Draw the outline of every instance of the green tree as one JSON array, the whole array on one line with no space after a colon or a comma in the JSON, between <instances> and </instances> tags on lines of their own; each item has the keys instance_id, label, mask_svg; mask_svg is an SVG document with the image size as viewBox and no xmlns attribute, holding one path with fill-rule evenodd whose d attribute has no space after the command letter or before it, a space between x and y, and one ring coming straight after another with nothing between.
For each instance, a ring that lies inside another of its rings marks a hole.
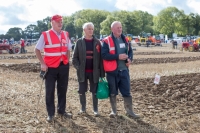
<instances>
[{"instance_id":1,"label":"green tree","mask_svg":"<svg viewBox=\"0 0 200 133\"><path fill-rule=\"evenodd\" d=\"M25 37L25 39L31 39L38 38L38 34L39 35L37 26L33 24L31 24L27 26L24 31Z\"/></svg>"},{"instance_id":2,"label":"green tree","mask_svg":"<svg viewBox=\"0 0 200 133\"><path fill-rule=\"evenodd\" d=\"M79 11L74 14L74 22L76 33L79 37L82 36L82 25L86 22L92 22L94 25L95 26L94 31L94 35L96 35L98 37L100 34L100 23L106 19L107 15L111 14L110 13L106 11L97 10L87 9L88 10L83 10Z\"/></svg>"},{"instance_id":3,"label":"green tree","mask_svg":"<svg viewBox=\"0 0 200 133\"><path fill-rule=\"evenodd\" d=\"M114 15L111 15L107 16L107 18L100 24L101 26L101 32L100 30L101 35L107 35L111 34L111 25L113 21L119 21L119 18L112 16Z\"/></svg>"},{"instance_id":4,"label":"green tree","mask_svg":"<svg viewBox=\"0 0 200 133\"><path fill-rule=\"evenodd\" d=\"M112 15L120 19L118 20L122 23L123 31L124 34L137 34L137 29L136 31L137 27L136 18L134 14L133 13L128 11L123 11L124 10L120 11L116 11L112 13Z\"/></svg>"},{"instance_id":5,"label":"green tree","mask_svg":"<svg viewBox=\"0 0 200 133\"><path fill-rule=\"evenodd\" d=\"M189 15L191 18L191 22L190 20L192 27L193 25L193 34L196 35L200 35L200 15L198 14L190 13Z\"/></svg>"},{"instance_id":6,"label":"green tree","mask_svg":"<svg viewBox=\"0 0 200 133\"><path fill-rule=\"evenodd\" d=\"M6 34L5 37L6 39L10 39L12 36L14 39L15 40L20 40L20 38L23 38L23 34L24 34L22 29L18 27L13 27L15 28L10 28Z\"/></svg>"},{"instance_id":7,"label":"green tree","mask_svg":"<svg viewBox=\"0 0 200 133\"><path fill-rule=\"evenodd\" d=\"M89 22L85 19L79 18L80 19L76 19L75 22L75 26L76 36L81 37L83 35L83 31L82 26L84 23Z\"/></svg>"},{"instance_id":8,"label":"green tree","mask_svg":"<svg viewBox=\"0 0 200 133\"><path fill-rule=\"evenodd\" d=\"M143 32L147 33L151 33L152 35L154 34L153 25L153 15L152 15L145 11L146 12L139 10L137 11L133 11L134 16L135 14L135 19L138 20L134 23L136 23L135 29L137 33L137 34L141 34Z\"/></svg>"},{"instance_id":9,"label":"green tree","mask_svg":"<svg viewBox=\"0 0 200 133\"><path fill-rule=\"evenodd\" d=\"M37 23L37 27L35 27L35 31L39 32L37 33L40 34L44 31L46 31L50 29L50 20L51 18L50 17L46 17L46 18L42 20L38 20Z\"/></svg>"},{"instance_id":10,"label":"green tree","mask_svg":"<svg viewBox=\"0 0 200 133\"><path fill-rule=\"evenodd\" d=\"M3 34L0 34L0 39L3 39L7 37Z\"/></svg>"},{"instance_id":11,"label":"green tree","mask_svg":"<svg viewBox=\"0 0 200 133\"><path fill-rule=\"evenodd\" d=\"M176 34L181 35L185 34L185 30L181 24L181 21L184 16L184 12L183 11L179 11L176 7L169 7L165 9L164 9L159 12L157 17L155 17L153 21L154 23L154 29L157 33L161 33L166 34L171 37L172 35L172 33L178 33Z\"/></svg>"},{"instance_id":12,"label":"green tree","mask_svg":"<svg viewBox=\"0 0 200 133\"><path fill-rule=\"evenodd\" d=\"M184 35L191 35L193 31L192 21L192 17L189 15L183 15L181 19L180 18L180 23L185 31L186 34Z\"/></svg>"},{"instance_id":13,"label":"green tree","mask_svg":"<svg viewBox=\"0 0 200 133\"><path fill-rule=\"evenodd\" d=\"M72 14L71 16L63 17L63 28L64 30L69 32L70 36L71 37L75 37L76 36L74 22L74 17Z\"/></svg>"}]
</instances>

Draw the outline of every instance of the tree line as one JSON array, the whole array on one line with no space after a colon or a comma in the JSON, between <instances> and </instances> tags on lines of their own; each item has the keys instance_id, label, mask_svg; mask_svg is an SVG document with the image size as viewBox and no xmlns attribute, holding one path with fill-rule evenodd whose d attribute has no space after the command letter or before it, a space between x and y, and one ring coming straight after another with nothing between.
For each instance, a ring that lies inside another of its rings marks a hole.
<instances>
[{"instance_id":1,"label":"tree line","mask_svg":"<svg viewBox=\"0 0 200 133\"><path fill-rule=\"evenodd\" d=\"M103 10L98 10L86 9L78 11L74 13L70 16L63 16L63 29L69 32L71 37L82 37L82 25L86 22L93 22L95 28L94 33L98 38L102 35L108 35L111 33L110 28L111 23L116 20L121 22L123 27L123 33L126 34L141 35L141 33L150 33L153 35L163 34L167 35L171 38L173 33L177 33L179 37L180 36L193 35L200 35L200 15L196 13L191 13L188 15L185 14L183 10L180 10L175 7L167 7L159 12L156 17L145 11L138 10L132 11L123 11L125 10L110 12ZM46 17L45 19L37 21L37 24L31 24L27 26L24 30L18 27L10 28L6 34L0 35L0 38L9 38L13 37L15 40L19 40L21 38L37 39L43 31L49 30L51 26L50 23L50 17Z\"/></svg>"}]
</instances>

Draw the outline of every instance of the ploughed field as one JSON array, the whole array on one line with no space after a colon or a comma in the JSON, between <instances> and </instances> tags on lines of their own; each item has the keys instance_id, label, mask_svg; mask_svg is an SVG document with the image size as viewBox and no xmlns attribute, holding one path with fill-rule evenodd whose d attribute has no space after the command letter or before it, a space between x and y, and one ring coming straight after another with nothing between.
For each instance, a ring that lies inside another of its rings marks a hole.
<instances>
[{"instance_id":1,"label":"ploughed field","mask_svg":"<svg viewBox=\"0 0 200 133\"><path fill-rule=\"evenodd\" d=\"M0 132L58 132L105 133L113 133L132 132L144 133L149 132L166 133L177 132L182 133L186 132L191 133L198 133L200 130L200 84L199 80L200 76L200 60L199 62L200 53L186 52L180 52L177 50L172 50L168 45L161 47L150 47L152 48L136 47L137 51L134 51L134 62L130 65L131 91L133 98L133 108L136 114L140 114L143 118L139 120L135 120L126 116L123 104L123 99L121 95L117 95L117 106L118 116L115 118L109 118L110 108L110 104L108 99L103 100L99 100L99 107L100 117L94 117L92 110L92 100L91 93L87 92L87 115L77 115L80 109L79 98L77 91L78 87L76 72L72 65L70 67L70 72L67 96L67 111L73 114L73 119L63 119L57 116L54 122L50 124L46 122L46 114L47 116L45 105L44 84L39 77L40 65L30 48L30 53L17 55L1 54L0 57L0 108ZM160 83L157 85L154 84L155 73L161 75Z\"/></svg>"}]
</instances>

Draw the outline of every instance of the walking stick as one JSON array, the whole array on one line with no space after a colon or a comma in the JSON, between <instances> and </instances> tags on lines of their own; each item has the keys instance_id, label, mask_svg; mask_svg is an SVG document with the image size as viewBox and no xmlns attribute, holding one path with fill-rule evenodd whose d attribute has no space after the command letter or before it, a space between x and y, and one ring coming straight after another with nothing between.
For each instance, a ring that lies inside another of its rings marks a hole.
<instances>
[{"instance_id":1,"label":"walking stick","mask_svg":"<svg viewBox=\"0 0 200 133\"><path fill-rule=\"evenodd\" d=\"M41 71L40 74L40 76L42 79L40 90L39 96L36 109L36 113L35 118L37 119L36 123L39 123L39 120L37 114L38 116L38 111L39 103L41 96L42 87L45 77L45 76L47 72L48 71Z\"/></svg>"}]
</instances>

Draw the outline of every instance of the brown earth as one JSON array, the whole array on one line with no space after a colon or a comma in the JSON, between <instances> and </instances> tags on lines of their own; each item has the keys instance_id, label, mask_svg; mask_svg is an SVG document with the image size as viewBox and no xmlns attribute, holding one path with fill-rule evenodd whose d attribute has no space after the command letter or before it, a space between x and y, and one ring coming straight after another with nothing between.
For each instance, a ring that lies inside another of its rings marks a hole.
<instances>
[{"instance_id":1,"label":"brown earth","mask_svg":"<svg viewBox=\"0 0 200 133\"><path fill-rule=\"evenodd\" d=\"M4 55L0 56L0 60L3 59L35 59L36 57L37 56L28 54L22 55L17 55L13 54L15 55ZM181 54L177 52L170 52L160 51L156 51L154 52L134 52L134 55L158 55L173 54Z\"/></svg>"},{"instance_id":2,"label":"brown earth","mask_svg":"<svg viewBox=\"0 0 200 133\"><path fill-rule=\"evenodd\" d=\"M48 132L52 131L57 132L113 132L161 132L165 133L177 131L194 132L198 132L200 125L200 85L199 80L200 74L194 74L179 75L164 77L166 76L161 77L160 85L155 85L153 82L153 78L140 79L131 81L131 90L133 98L134 111L145 117L140 120L134 120L125 116L124 117L123 100L120 94L117 99L118 103L118 107L119 117L111 120L108 116L110 106L108 100L101 100L99 105L101 116L98 118L92 116L91 108L87 116L80 116L76 115L79 109L79 104L77 95L75 94L73 90L69 90L67 94L74 94L68 97L72 101L68 108L74 115L73 120L66 120L57 118L54 124L49 124L45 122L45 114L46 116L44 101L39 109L38 115L39 117L39 124L35 116L37 101L39 91L32 92L14 93L6 93L9 95L4 95L0 100L3 101L8 101L1 104L0 115L1 113L0 131L4 132L11 131L21 132L28 131L39 132L43 131ZM26 69L20 75L23 77L27 70L32 70L36 72L33 64L28 64ZM15 71L20 69L20 66L11 68L1 70L4 72L10 71L15 75ZM68 81L77 86L76 79L73 74ZM23 98L24 100L28 98L32 105L25 105L29 103L20 102L19 97ZM1 83L2 88L7 89L11 89L9 83ZM14 114L21 118L8 118L9 115L13 116ZM27 80L34 79L29 71L29 76ZM15 104L12 106L8 106L9 102ZM74 73L74 69L70 69L71 73ZM88 101L88 104L92 105L91 101ZM91 99L90 94L86 95ZM41 84L39 80L37 84ZM42 98L44 98L44 94L42 94ZM24 84L29 84L25 82ZM5 124L7 125L5 129Z\"/></svg>"},{"instance_id":3,"label":"brown earth","mask_svg":"<svg viewBox=\"0 0 200 133\"><path fill-rule=\"evenodd\" d=\"M71 66L70 71L69 83L67 97L67 110L73 114L73 119L63 119L59 117L56 117L55 122L50 124L46 122L46 111L44 99L45 99L43 86L41 86L42 81L38 75L40 68L40 63L23 63L21 64L0 65L0 108L0 132L36 132L41 133L41 132L84 133L144 133L175 133L173 132L182 133L198 133L200 130L200 81L199 83L200 73L191 73L179 75L165 76L161 76L160 84L156 85L153 83L154 78L131 79L131 91L133 98L133 108L135 112L143 116L143 119L135 120L124 115L125 113L123 105L123 97L119 94L117 98L117 107L119 115L115 118L109 118L110 108L109 99L99 100L99 107L100 117L93 117L91 94L87 92L87 114L83 116L76 115L80 108L79 100L77 92L78 86L75 69ZM199 56L179 58L168 58L166 53L166 58L158 58L154 59L148 58L135 60L130 70L134 69L135 64L144 64L144 68L149 63L165 63L166 65L170 62L174 63L183 62L194 60L198 61L200 57ZM16 60L25 57L17 57ZM28 58L34 57L34 54ZM5 61L1 58L1 62Z\"/></svg>"},{"instance_id":4,"label":"brown earth","mask_svg":"<svg viewBox=\"0 0 200 133\"><path fill-rule=\"evenodd\" d=\"M134 55L160 55L173 54L181 54L177 52L171 52L161 51L147 52L136 52L135 50Z\"/></svg>"},{"instance_id":5,"label":"brown earth","mask_svg":"<svg viewBox=\"0 0 200 133\"><path fill-rule=\"evenodd\" d=\"M165 63L176 63L181 62L196 61L200 60L200 56L195 56L191 57L182 57L166 58L142 58L134 59L132 63L132 65L145 64L154 63L158 64ZM40 70L40 66L39 63L23 63L19 64L4 64L0 65L1 68L5 68L14 70L18 70L24 72L38 72ZM23 56L19 58L15 58L18 59L29 59L29 56L24 56L23 58Z\"/></svg>"}]
</instances>

